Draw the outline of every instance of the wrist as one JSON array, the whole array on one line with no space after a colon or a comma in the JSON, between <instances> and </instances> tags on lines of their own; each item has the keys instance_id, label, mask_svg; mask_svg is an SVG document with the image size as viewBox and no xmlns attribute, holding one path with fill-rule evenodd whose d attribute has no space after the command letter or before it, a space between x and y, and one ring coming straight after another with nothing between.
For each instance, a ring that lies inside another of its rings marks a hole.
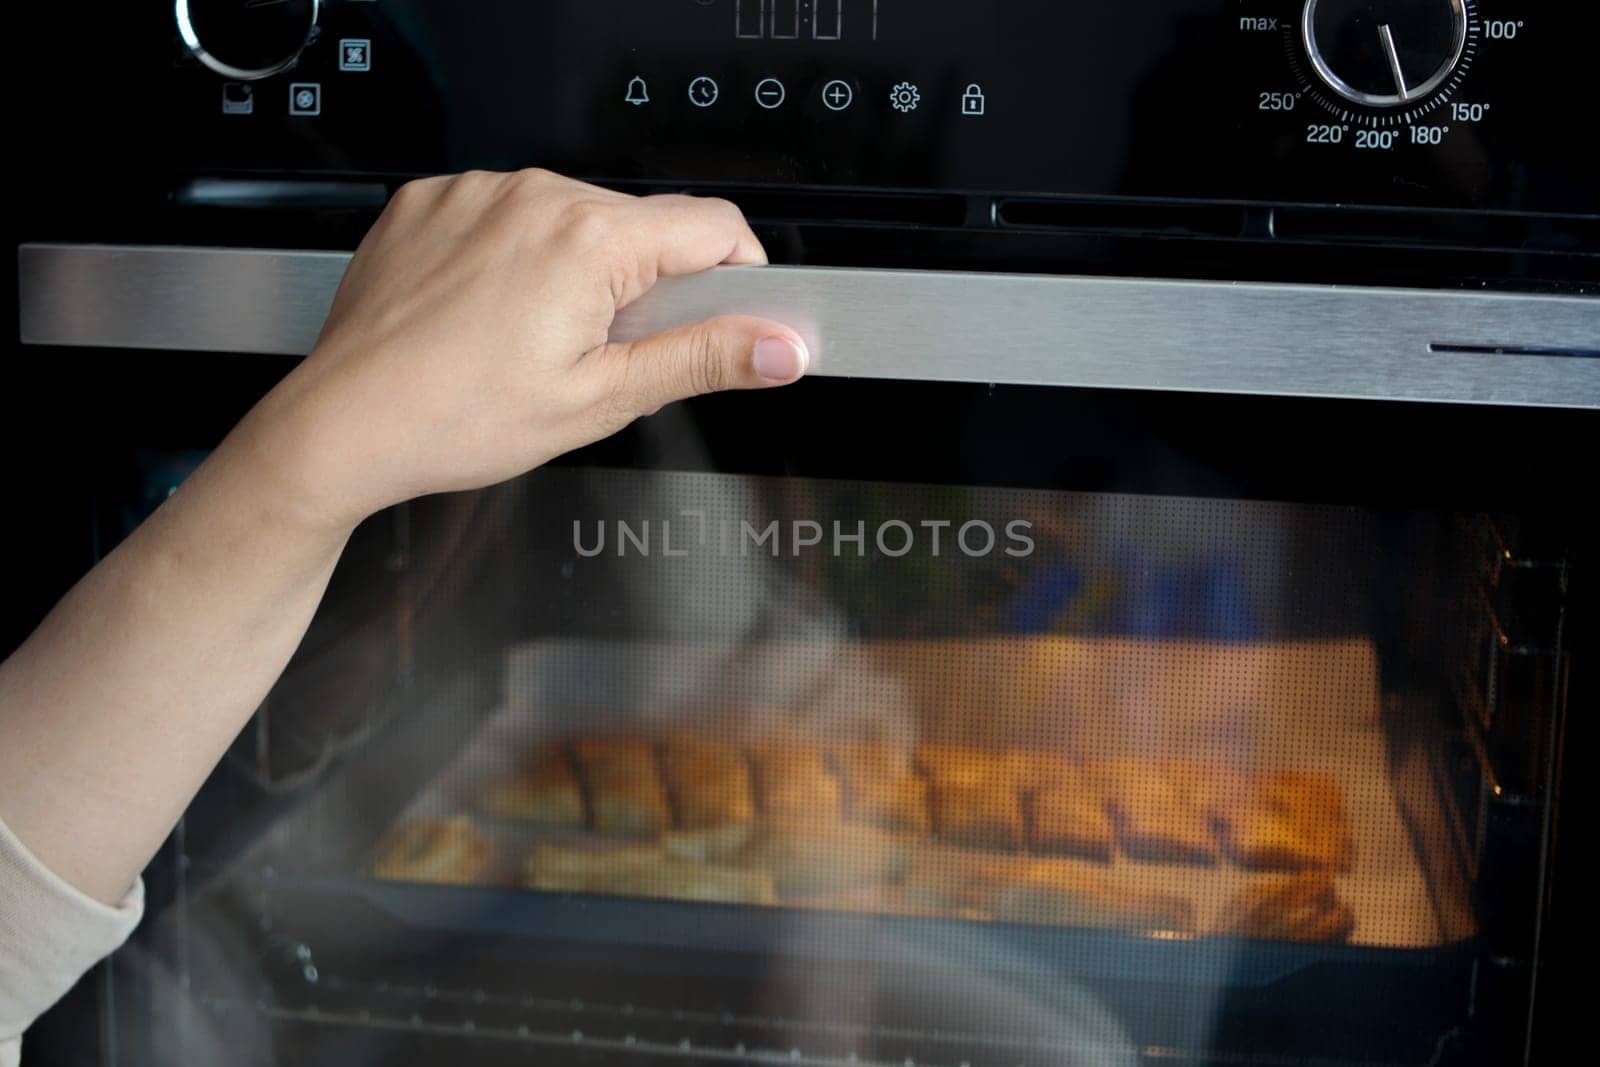
<instances>
[{"instance_id":1,"label":"wrist","mask_svg":"<svg viewBox=\"0 0 1600 1067\"><path fill-rule=\"evenodd\" d=\"M378 508L362 501L344 472L346 447L331 434L332 421L319 413L314 391L303 388L293 374L270 393L242 420L213 457L229 482L240 485L249 493L261 519L314 543L342 545L355 527Z\"/></svg>"}]
</instances>

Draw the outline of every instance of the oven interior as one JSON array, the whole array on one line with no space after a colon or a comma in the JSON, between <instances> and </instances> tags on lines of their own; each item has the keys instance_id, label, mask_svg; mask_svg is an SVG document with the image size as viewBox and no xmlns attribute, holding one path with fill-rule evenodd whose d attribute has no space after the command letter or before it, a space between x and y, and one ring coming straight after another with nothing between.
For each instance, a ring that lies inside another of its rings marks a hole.
<instances>
[{"instance_id":1,"label":"oven interior","mask_svg":"<svg viewBox=\"0 0 1600 1067\"><path fill-rule=\"evenodd\" d=\"M148 875L157 922L118 963L116 1023L162 1061L337 1062L470 1055L476 1060L990 1063L1503 1063L1520 1056L1527 1033L1569 654L1566 634L1574 520L1521 493L1492 500L1465 469L1418 490L1419 457L1374 480L1365 458L1416 411L1379 409L1368 446L1273 455L1256 433L1344 407L1207 399L1218 417L1255 413L1207 444L1159 429L1167 401L1040 389L817 382L736 418L720 399L673 407L607 444L494 490L416 501L360 528L304 645ZM105 526L127 526L204 455L163 451L134 456ZM890 391L918 404L914 441L865 416ZM799 425L830 409L839 423L809 452ZM1469 483L1487 508L1455 498Z\"/></svg>"}]
</instances>

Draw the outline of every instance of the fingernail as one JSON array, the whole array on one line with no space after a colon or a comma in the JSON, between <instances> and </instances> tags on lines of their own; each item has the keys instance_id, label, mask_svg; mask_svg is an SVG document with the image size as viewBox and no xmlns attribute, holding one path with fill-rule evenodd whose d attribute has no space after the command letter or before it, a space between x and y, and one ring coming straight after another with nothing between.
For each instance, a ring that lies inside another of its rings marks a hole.
<instances>
[{"instance_id":1,"label":"fingernail","mask_svg":"<svg viewBox=\"0 0 1600 1067\"><path fill-rule=\"evenodd\" d=\"M808 361L808 355L804 345L785 337L769 337L757 342L754 351L754 367L758 375L765 380L776 382L787 382L795 380L804 374Z\"/></svg>"}]
</instances>

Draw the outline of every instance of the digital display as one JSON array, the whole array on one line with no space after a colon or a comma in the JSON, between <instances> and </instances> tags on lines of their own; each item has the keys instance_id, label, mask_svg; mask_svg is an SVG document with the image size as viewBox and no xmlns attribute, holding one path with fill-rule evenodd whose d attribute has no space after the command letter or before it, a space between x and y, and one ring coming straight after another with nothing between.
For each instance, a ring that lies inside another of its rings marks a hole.
<instances>
[{"instance_id":1,"label":"digital display","mask_svg":"<svg viewBox=\"0 0 1600 1067\"><path fill-rule=\"evenodd\" d=\"M842 41L848 34L855 40L878 40L880 0L735 0L735 38L746 40L791 40Z\"/></svg>"},{"instance_id":2,"label":"digital display","mask_svg":"<svg viewBox=\"0 0 1600 1067\"><path fill-rule=\"evenodd\" d=\"M863 57L894 49L901 61L983 57L995 53L1001 26L1010 21L1033 22L1025 8L992 0L667 0L561 0L580 13L578 25L630 40L635 46L656 53L668 48L702 48L716 42L777 55L806 53L842 59L849 52ZM1216 3L1222 0L1182 0L1186 2Z\"/></svg>"}]
</instances>

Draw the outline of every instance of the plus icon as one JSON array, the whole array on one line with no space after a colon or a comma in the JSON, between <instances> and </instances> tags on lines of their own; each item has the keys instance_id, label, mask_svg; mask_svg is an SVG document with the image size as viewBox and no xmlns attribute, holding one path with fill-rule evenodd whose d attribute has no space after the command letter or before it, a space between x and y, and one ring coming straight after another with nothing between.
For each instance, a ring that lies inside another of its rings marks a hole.
<instances>
[{"instance_id":1,"label":"plus icon","mask_svg":"<svg viewBox=\"0 0 1600 1067\"><path fill-rule=\"evenodd\" d=\"M853 89L847 82L840 80L832 80L825 85L822 92L822 98L826 107L833 111L843 111L851 106L854 94Z\"/></svg>"}]
</instances>

